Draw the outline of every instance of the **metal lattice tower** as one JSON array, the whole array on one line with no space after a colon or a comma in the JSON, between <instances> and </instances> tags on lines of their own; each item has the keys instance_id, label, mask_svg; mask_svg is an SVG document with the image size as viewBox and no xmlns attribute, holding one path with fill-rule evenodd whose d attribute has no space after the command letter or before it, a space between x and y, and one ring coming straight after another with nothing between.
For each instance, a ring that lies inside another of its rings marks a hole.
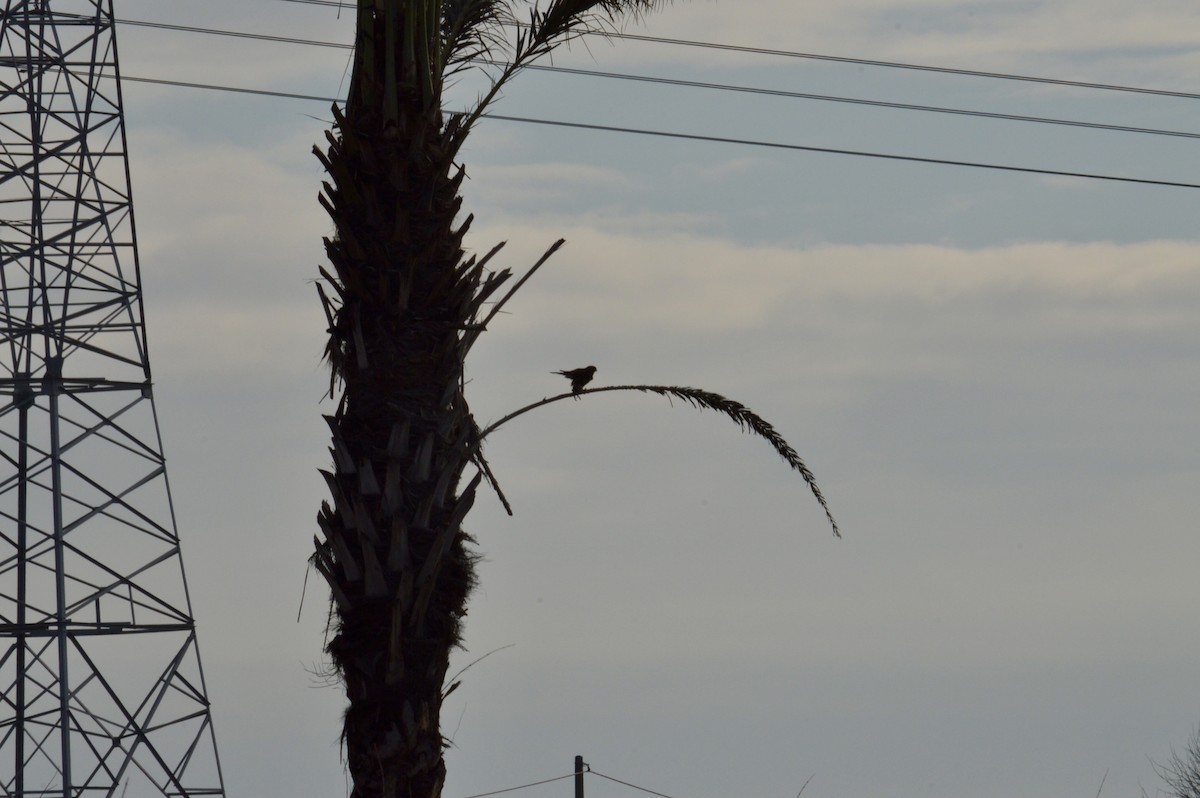
<instances>
[{"instance_id":1,"label":"metal lattice tower","mask_svg":"<svg viewBox=\"0 0 1200 798\"><path fill-rule=\"evenodd\" d=\"M223 795L223 787L151 390L111 0L0 0L0 263L0 796L114 797Z\"/></svg>"}]
</instances>

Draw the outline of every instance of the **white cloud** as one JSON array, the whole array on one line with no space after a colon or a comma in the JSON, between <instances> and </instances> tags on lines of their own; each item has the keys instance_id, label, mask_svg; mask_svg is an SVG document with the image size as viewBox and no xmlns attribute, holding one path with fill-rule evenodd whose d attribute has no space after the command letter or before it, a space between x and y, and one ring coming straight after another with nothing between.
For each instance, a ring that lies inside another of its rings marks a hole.
<instances>
[{"instance_id":1,"label":"white cloud","mask_svg":"<svg viewBox=\"0 0 1200 798\"><path fill-rule=\"evenodd\" d=\"M481 228L474 233L479 240L507 238L517 242L543 241L557 233L568 243L518 299L524 310L508 323L554 327L567 323L582 327L609 327L630 331L674 330L717 331L768 325L800 312L822 313L821 307L833 303L907 302L931 309L986 297L993 300L1032 294L1069 303L1121 301L1168 304L1183 293L1200 297L1200 242L1168 241L1133 244L1037 242L974 251L931 245L823 246L803 249L737 245L727 240L675 233L633 235L614 231L616 223L605 229ZM1167 325L1178 319L1167 306L1140 318L1145 325ZM524 258L513 251L508 257L518 263Z\"/></svg>"},{"instance_id":2,"label":"white cloud","mask_svg":"<svg viewBox=\"0 0 1200 798\"><path fill-rule=\"evenodd\" d=\"M468 189L479 201L511 207L515 204L558 204L569 201L576 201L583 196L594 202L596 194L618 196L639 190L636 181L630 176L618 170L578 163L538 163L514 165L484 165L468 168L468 176L472 182Z\"/></svg>"},{"instance_id":3,"label":"white cloud","mask_svg":"<svg viewBox=\"0 0 1200 798\"><path fill-rule=\"evenodd\" d=\"M185 365L189 378L269 380L316 370L322 346L324 321L314 292L309 302L271 302L262 298L251 302L231 302L228 297L191 300L179 297L165 297L147 313L153 351L169 353L172 360L171 372L176 372Z\"/></svg>"}]
</instances>

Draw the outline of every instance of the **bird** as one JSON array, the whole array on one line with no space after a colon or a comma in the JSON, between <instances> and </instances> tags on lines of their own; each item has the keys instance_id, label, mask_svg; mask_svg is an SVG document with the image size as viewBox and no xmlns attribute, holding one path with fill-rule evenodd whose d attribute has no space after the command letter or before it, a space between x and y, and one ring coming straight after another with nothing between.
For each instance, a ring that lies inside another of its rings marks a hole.
<instances>
[{"instance_id":1,"label":"bird","mask_svg":"<svg viewBox=\"0 0 1200 798\"><path fill-rule=\"evenodd\" d=\"M595 366L588 366L583 368L551 372L551 373L563 376L571 381L571 385L572 393L577 395L583 390L584 386L592 380L597 369Z\"/></svg>"}]
</instances>

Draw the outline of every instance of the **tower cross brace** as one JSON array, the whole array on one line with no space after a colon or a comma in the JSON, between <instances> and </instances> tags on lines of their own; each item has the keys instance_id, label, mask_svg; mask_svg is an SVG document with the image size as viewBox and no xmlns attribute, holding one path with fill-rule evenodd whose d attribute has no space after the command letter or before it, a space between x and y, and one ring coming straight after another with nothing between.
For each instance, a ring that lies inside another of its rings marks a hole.
<instances>
[{"instance_id":1,"label":"tower cross brace","mask_svg":"<svg viewBox=\"0 0 1200 798\"><path fill-rule=\"evenodd\" d=\"M221 796L225 795L154 405L135 232L112 0L0 0L0 344L0 797Z\"/></svg>"}]
</instances>

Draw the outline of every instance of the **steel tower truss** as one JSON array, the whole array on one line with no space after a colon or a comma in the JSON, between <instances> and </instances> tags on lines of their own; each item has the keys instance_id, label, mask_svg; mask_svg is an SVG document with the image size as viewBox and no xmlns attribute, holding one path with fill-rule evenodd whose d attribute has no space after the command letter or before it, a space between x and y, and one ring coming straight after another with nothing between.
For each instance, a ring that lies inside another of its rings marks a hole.
<instances>
[{"instance_id":1,"label":"steel tower truss","mask_svg":"<svg viewBox=\"0 0 1200 798\"><path fill-rule=\"evenodd\" d=\"M0 209L0 796L223 796L223 788L151 390L111 0L0 0Z\"/></svg>"}]
</instances>

